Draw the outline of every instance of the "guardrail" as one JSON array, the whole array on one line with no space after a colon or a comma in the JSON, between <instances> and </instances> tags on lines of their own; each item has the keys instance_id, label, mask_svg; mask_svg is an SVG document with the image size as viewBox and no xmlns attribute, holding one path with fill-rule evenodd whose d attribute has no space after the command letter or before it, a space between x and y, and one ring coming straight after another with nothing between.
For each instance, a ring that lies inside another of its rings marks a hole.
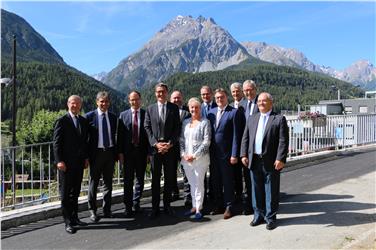
<instances>
[{"instance_id":1,"label":"guardrail","mask_svg":"<svg viewBox=\"0 0 376 250\"><path fill-rule=\"evenodd\" d=\"M1 211L39 204L59 200L59 184L58 172L53 163L52 154L52 142L43 143L13 147L1 148L1 182L0 187L1 199ZM290 142L289 143L289 160L296 156L307 154L324 150L333 150L356 145L362 145L376 142L376 114L370 115L344 115L295 120L288 120ZM113 182L114 186L114 190L123 188L122 168L119 163L116 163ZM86 195L88 187L88 170L85 170L82 184L81 195ZM149 172L146 175L146 181L150 181L151 177ZM14 162L12 158L14 154L16 158Z\"/></svg>"}]
</instances>

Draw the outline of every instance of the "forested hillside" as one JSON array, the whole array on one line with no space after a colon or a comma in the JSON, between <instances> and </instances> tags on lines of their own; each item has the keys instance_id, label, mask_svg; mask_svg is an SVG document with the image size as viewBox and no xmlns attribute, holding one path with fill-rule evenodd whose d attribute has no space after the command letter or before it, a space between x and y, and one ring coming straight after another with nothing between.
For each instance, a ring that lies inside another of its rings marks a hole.
<instances>
[{"instance_id":1,"label":"forested hillside","mask_svg":"<svg viewBox=\"0 0 376 250\"><path fill-rule=\"evenodd\" d=\"M269 92L273 95L275 102L274 107L278 110L296 110L299 103L303 106L318 103L319 100L336 98L337 94L336 89L340 89L342 98L360 97L364 91L348 83L320 74L285 66L267 65L248 65L245 63L238 66L234 66L228 69L219 71L194 74L186 73L177 73L164 81L170 87L170 92L175 89L181 90L184 96L186 102L191 96L199 97L200 87L203 85L209 85L214 89L221 87L227 89L230 95L229 86L234 82L238 82L243 83L244 80L249 79L256 81L258 88L258 92L265 91ZM151 88L143 90L145 103L155 102L154 89Z\"/></svg>"},{"instance_id":2,"label":"forested hillside","mask_svg":"<svg viewBox=\"0 0 376 250\"><path fill-rule=\"evenodd\" d=\"M20 124L22 120L30 121L34 114L38 111L42 109L53 111L57 111L62 109L66 109L67 98L73 94L79 94L83 99L83 110L88 111L96 107L95 101L96 93L103 90L109 91L112 98L112 103L111 110L118 113L126 107L125 101L125 96L96 80L68 66L53 64L46 64L35 62L30 62L26 63L17 63L17 124ZM11 118L12 88L7 87L2 89L2 121L6 120ZM7 63L1 63L3 77L11 75L11 64Z\"/></svg>"}]
</instances>

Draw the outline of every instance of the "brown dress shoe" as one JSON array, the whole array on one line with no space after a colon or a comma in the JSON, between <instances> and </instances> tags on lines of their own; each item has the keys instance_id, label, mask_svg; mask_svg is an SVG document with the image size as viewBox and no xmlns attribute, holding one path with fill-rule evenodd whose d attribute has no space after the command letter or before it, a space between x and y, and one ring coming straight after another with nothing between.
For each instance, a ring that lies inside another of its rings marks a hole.
<instances>
[{"instance_id":1,"label":"brown dress shoe","mask_svg":"<svg viewBox=\"0 0 376 250\"><path fill-rule=\"evenodd\" d=\"M224 215L224 218L225 220L231 218L232 216L232 214L230 208L226 208L226 209L223 215Z\"/></svg>"}]
</instances>

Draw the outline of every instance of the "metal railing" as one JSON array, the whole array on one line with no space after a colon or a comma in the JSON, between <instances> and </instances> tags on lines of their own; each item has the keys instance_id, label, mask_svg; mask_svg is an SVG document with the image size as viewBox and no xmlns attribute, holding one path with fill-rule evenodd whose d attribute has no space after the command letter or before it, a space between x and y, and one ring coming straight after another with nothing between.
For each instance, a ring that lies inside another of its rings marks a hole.
<instances>
[{"instance_id":1,"label":"metal railing","mask_svg":"<svg viewBox=\"0 0 376 250\"><path fill-rule=\"evenodd\" d=\"M58 172L52 158L52 142L12 147L1 148L1 182L0 186L1 200L1 211L19 208L59 200L59 184ZM376 142L376 114L370 115L358 115L330 116L315 118L295 120L288 120L289 134L289 160L296 156L325 150L342 148L357 145L361 145ZM114 186L114 190L123 188L123 172L119 163L116 163L113 182ZM88 188L88 170L85 170L82 184L81 195L86 195ZM146 178L147 182L151 178L150 173L147 173ZM16 156L16 160L11 159L14 154Z\"/></svg>"},{"instance_id":2,"label":"metal railing","mask_svg":"<svg viewBox=\"0 0 376 250\"><path fill-rule=\"evenodd\" d=\"M289 120L288 122L289 132L289 158L299 155L312 153L324 150L344 148L356 145L362 145L376 142L376 114L371 114L367 115L340 115L326 116L314 118Z\"/></svg>"}]
</instances>

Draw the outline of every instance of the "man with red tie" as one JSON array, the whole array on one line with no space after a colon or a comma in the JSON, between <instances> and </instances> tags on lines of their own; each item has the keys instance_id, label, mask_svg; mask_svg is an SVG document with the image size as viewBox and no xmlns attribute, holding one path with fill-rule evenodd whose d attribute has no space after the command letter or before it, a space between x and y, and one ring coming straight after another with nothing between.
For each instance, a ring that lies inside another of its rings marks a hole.
<instances>
[{"instance_id":1,"label":"man with red tie","mask_svg":"<svg viewBox=\"0 0 376 250\"><path fill-rule=\"evenodd\" d=\"M125 215L128 218L133 216L135 212L140 212L140 200L144 187L144 179L147 162L148 147L148 139L144 128L145 110L141 108L141 94L136 91L131 91L128 96L128 100L131 107L120 114L119 121L118 140L119 152L119 160L124 166L124 193ZM136 174L136 182L133 193L134 178Z\"/></svg>"}]
</instances>

